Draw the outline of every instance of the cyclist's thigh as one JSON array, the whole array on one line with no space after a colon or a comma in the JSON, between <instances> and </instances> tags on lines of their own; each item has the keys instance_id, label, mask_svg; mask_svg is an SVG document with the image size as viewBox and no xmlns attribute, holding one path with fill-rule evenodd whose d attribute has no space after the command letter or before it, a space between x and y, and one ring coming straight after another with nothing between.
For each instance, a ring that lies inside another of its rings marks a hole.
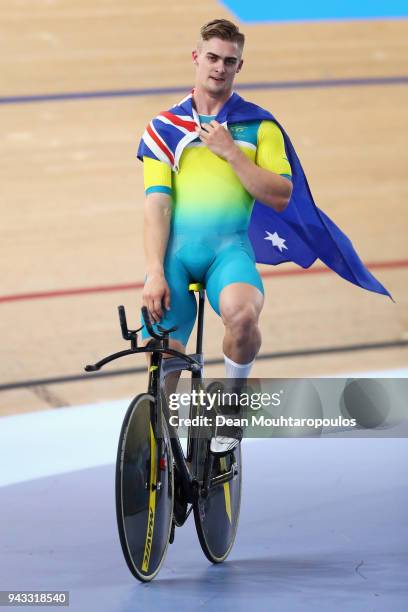
<instances>
[{"instance_id":1,"label":"cyclist's thigh","mask_svg":"<svg viewBox=\"0 0 408 612\"><path fill-rule=\"evenodd\" d=\"M223 288L232 283L246 283L255 287L263 294L264 292L263 284L259 273L256 267L253 255L244 247L240 245L230 245L218 253L206 275L206 290L209 301L213 309L220 315L219 300L220 294Z\"/></svg>"},{"instance_id":2,"label":"cyclist's thigh","mask_svg":"<svg viewBox=\"0 0 408 612\"><path fill-rule=\"evenodd\" d=\"M194 294L188 290L190 280L189 275L183 263L174 255L171 254L166 256L164 267L165 277L169 286L170 292L170 311L163 309L163 316L159 324L163 327L169 328L177 325L177 331L170 333L170 338L178 341L185 346L187 343L195 322L197 306ZM148 338L147 332L143 329L142 335L143 339Z\"/></svg>"}]
</instances>

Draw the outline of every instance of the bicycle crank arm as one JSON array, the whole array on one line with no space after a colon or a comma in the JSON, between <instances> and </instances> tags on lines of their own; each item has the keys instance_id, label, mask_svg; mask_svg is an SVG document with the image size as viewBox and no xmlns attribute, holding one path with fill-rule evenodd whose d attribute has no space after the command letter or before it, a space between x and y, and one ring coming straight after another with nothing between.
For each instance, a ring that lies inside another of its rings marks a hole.
<instances>
[{"instance_id":1,"label":"bicycle crank arm","mask_svg":"<svg viewBox=\"0 0 408 612\"><path fill-rule=\"evenodd\" d=\"M238 467L236 463L233 463L229 471L212 478L207 485L207 481L196 481L196 488L203 497L206 497L208 494L210 489L221 485L231 481L238 476Z\"/></svg>"},{"instance_id":2,"label":"bicycle crank arm","mask_svg":"<svg viewBox=\"0 0 408 612\"><path fill-rule=\"evenodd\" d=\"M238 468L237 463L233 463L229 471L212 478L211 477L210 484L210 488L224 484L234 479L238 474Z\"/></svg>"}]
</instances>

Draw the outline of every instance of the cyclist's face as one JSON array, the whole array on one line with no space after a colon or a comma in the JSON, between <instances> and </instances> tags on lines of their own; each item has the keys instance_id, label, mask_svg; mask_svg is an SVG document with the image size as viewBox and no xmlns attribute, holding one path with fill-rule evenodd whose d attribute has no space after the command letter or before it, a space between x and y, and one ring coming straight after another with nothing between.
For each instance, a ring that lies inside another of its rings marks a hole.
<instances>
[{"instance_id":1,"label":"cyclist's face","mask_svg":"<svg viewBox=\"0 0 408 612\"><path fill-rule=\"evenodd\" d=\"M235 76L242 66L243 62L241 58L242 51L236 43L222 40L218 38L213 38L207 41L202 41L198 48L192 52L193 61L196 66L196 87L203 89L214 96L223 95L231 91Z\"/></svg>"}]
</instances>

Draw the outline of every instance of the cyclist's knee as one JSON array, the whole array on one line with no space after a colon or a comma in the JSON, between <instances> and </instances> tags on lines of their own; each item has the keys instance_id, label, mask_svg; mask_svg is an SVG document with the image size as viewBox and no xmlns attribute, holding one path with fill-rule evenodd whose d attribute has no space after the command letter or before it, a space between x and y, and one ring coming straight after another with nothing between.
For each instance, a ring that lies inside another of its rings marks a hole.
<instances>
[{"instance_id":1,"label":"cyclist's knee","mask_svg":"<svg viewBox=\"0 0 408 612\"><path fill-rule=\"evenodd\" d=\"M223 321L226 326L242 333L251 333L258 323L259 312L256 306L252 303L248 303L244 305L240 304L228 303L222 309L221 313Z\"/></svg>"}]
</instances>

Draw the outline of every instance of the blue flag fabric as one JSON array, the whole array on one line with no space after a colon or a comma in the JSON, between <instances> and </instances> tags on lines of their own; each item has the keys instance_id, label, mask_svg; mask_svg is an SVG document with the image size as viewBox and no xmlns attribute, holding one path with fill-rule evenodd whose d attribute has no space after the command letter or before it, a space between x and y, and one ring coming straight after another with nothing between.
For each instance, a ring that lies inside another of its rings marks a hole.
<instances>
[{"instance_id":1,"label":"blue flag fabric","mask_svg":"<svg viewBox=\"0 0 408 612\"><path fill-rule=\"evenodd\" d=\"M283 135L287 157L292 170L293 189L290 201L284 212L279 213L261 202L255 201L248 231L257 262L275 265L285 262L293 262L304 268L309 268L317 258L343 278L362 288L392 297L388 291L369 271L359 257L349 239L324 212L317 207L314 201L304 172L295 150L286 132L272 114L257 105L246 101L234 92L217 115L216 120L225 125L247 121L270 120L277 124ZM193 105L192 93L177 105L154 119L147 128L139 145L138 154L139 160L146 156L165 161L177 171L183 147L196 138L195 127L200 122Z\"/></svg>"}]
</instances>

